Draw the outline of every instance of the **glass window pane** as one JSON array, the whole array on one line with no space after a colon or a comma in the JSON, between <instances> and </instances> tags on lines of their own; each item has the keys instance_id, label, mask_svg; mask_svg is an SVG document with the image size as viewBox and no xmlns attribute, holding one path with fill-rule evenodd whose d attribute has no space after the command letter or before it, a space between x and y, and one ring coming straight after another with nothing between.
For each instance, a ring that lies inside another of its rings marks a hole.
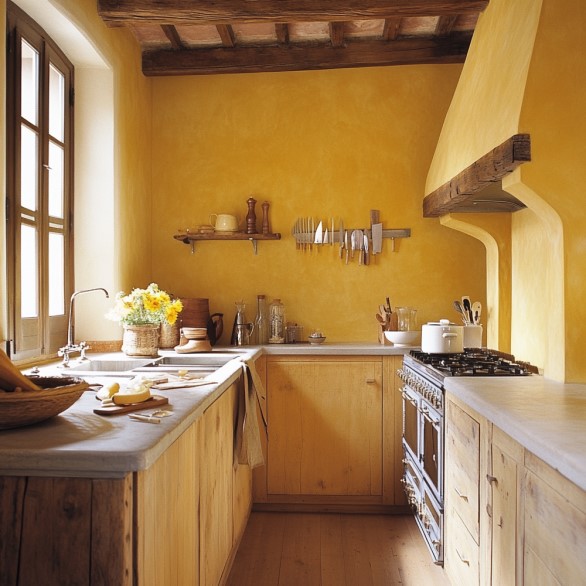
<instances>
[{"instance_id":1,"label":"glass window pane","mask_svg":"<svg viewBox=\"0 0 586 586\"><path fill-rule=\"evenodd\" d=\"M38 138L37 133L33 131L25 125L21 125L21 205L36 212L37 206L38 176Z\"/></svg>"},{"instance_id":2,"label":"glass window pane","mask_svg":"<svg viewBox=\"0 0 586 586\"><path fill-rule=\"evenodd\" d=\"M24 224L21 224L21 317L25 318L38 317L38 308L37 301L38 293L37 250L37 231L35 227Z\"/></svg>"},{"instance_id":3,"label":"glass window pane","mask_svg":"<svg viewBox=\"0 0 586 586\"><path fill-rule=\"evenodd\" d=\"M55 233L49 233L49 316L64 315L64 239L63 234Z\"/></svg>"},{"instance_id":4,"label":"glass window pane","mask_svg":"<svg viewBox=\"0 0 586 586\"><path fill-rule=\"evenodd\" d=\"M51 63L49 77L49 133L55 138L62 142L64 141L65 100L64 98L65 86L65 79L63 74Z\"/></svg>"},{"instance_id":5,"label":"glass window pane","mask_svg":"<svg viewBox=\"0 0 586 586\"><path fill-rule=\"evenodd\" d=\"M49 145L49 171L48 176L49 186L49 215L53 217L63 218L64 177L64 153L62 147L51 142Z\"/></svg>"},{"instance_id":6,"label":"glass window pane","mask_svg":"<svg viewBox=\"0 0 586 586\"><path fill-rule=\"evenodd\" d=\"M38 125L38 102L39 56L37 51L28 43L23 39L21 42L21 116L33 124Z\"/></svg>"}]
</instances>

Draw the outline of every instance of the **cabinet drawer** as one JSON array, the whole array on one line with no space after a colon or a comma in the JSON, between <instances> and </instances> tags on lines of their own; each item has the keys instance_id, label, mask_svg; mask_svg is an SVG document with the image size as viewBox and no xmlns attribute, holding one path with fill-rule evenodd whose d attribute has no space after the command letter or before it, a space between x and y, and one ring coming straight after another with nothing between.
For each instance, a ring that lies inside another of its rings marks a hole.
<instances>
[{"instance_id":1,"label":"cabinet drawer","mask_svg":"<svg viewBox=\"0 0 586 586\"><path fill-rule=\"evenodd\" d=\"M480 426L477 421L453 403L448 401L448 412L446 430L446 503L457 512L475 541L479 543L479 510Z\"/></svg>"},{"instance_id":2,"label":"cabinet drawer","mask_svg":"<svg viewBox=\"0 0 586 586\"><path fill-rule=\"evenodd\" d=\"M479 584L479 547L472 535L468 531L462 520L454 511L448 517L446 531L446 542L445 561L446 571L452 584L459 584L469 586L474 586Z\"/></svg>"}]
</instances>

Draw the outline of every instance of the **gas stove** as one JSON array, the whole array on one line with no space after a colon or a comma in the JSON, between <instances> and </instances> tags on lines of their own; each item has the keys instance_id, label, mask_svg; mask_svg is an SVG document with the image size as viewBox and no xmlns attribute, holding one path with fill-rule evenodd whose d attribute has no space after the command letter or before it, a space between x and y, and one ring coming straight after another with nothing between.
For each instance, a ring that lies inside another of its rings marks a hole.
<instances>
[{"instance_id":1,"label":"gas stove","mask_svg":"<svg viewBox=\"0 0 586 586\"><path fill-rule=\"evenodd\" d=\"M414 363L420 364L429 369L433 369L440 379L446 376L523 376L537 373L537 369L528 363L515 360L514 356L499 351L476 348L467 348L462 353L448 354L433 354L425 353L420 350L411 350L410 355ZM412 364L417 371L416 364Z\"/></svg>"}]
</instances>

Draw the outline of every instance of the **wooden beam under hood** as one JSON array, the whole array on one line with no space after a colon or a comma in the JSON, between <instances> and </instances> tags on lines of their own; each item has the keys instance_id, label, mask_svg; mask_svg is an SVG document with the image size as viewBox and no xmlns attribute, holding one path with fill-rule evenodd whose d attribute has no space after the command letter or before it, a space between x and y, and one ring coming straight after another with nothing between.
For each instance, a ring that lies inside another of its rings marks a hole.
<instances>
[{"instance_id":1,"label":"wooden beam under hood","mask_svg":"<svg viewBox=\"0 0 586 586\"><path fill-rule=\"evenodd\" d=\"M495 211L494 207L497 201L477 200L478 193L496 183L523 163L531 161L531 143L529 134L519 134L513 136L483 156L450 180L424 198L423 205L423 217L438 217L448 213L459 212L472 212ZM501 211L515 211L525 206L510 196L510 202L502 201Z\"/></svg>"},{"instance_id":2,"label":"wooden beam under hood","mask_svg":"<svg viewBox=\"0 0 586 586\"><path fill-rule=\"evenodd\" d=\"M164 0L98 0L98 13L105 22L113 26L129 24L225 24L263 22L281 23L286 22L327 21L327 22L402 17L435 16L445 16L483 12L490 0L364 0L360 2L353 0L292 0L220 0Z\"/></svg>"},{"instance_id":3,"label":"wooden beam under hood","mask_svg":"<svg viewBox=\"0 0 586 586\"><path fill-rule=\"evenodd\" d=\"M342 47L305 45L267 46L228 48L212 48L174 51L170 50L152 50L143 53L142 66L143 73L148 76L191 75L268 72L329 69L354 67L417 64L463 63L471 40L471 34L463 33L455 36L420 39L412 38L393 41L369 41L349 43Z\"/></svg>"}]
</instances>

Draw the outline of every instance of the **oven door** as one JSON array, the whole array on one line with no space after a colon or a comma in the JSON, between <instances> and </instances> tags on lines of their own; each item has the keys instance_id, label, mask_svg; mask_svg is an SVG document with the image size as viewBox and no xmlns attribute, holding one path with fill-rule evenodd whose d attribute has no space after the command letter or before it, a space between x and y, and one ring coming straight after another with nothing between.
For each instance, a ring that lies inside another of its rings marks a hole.
<instances>
[{"instance_id":1,"label":"oven door","mask_svg":"<svg viewBox=\"0 0 586 586\"><path fill-rule=\"evenodd\" d=\"M421 441L422 452L420 458L422 464L424 476L434 491L434 495L441 505L443 501L443 418L440 412L426 400L422 398L420 407L421 419L421 432L422 436Z\"/></svg>"},{"instance_id":2,"label":"oven door","mask_svg":"<svg viewBox=\"0 0 586 586\"><path fill-rule=\"evenodd\" d=\"M443 564L443 515L442 508L435 498L428 486L424 483L420 496L421 500L419 513L416 517L416 521L420 528L426 543L433 557L435 563L439 565Z\"/></svg>"},{"instance_id":3,"label":"oven door","mask_svg":"<svg viewBox=\"0 0 586 586\"><path fill-rule=\"evenodd\" d=\"M419 402L421 397L407 385L404 385L401 390L403 408L403 428L402 432L403 436L403 444L407 453L416 461L419 461L420 448L419 443Z\"/></svg>"}]
</instances>

